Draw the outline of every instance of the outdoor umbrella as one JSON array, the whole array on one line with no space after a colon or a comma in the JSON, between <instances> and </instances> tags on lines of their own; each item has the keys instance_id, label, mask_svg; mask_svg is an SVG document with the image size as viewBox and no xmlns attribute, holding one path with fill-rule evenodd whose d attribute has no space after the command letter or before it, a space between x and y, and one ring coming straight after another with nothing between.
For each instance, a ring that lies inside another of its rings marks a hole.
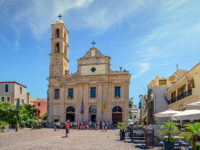
<instances>
[{"instance_id":1,"label":"outdoor umbrella","mask_svg":"<svg viewBox=\"0 0 200 150\"><path fill-rule=\"evenodd\" d=\"M198 102L191 103L186 105L186 108L189 109L196 109L200 110L200 101L196 101Z\"/></svg>"},{"instance_id":2,"label":"outdoor umbrella","mask_svg":"<svg viewBox=\"0 0 200 150\"><path fill-rule=\"evenodd\" d=\"M200 110L197 110L194 109L190 110L186 110L180 113L176 114L172 116L172 120L195 120L200 119Z\"/></svg>"},{"instance_id":3,"label":"outdoor umbrella","mask_svg":"<svg viewBox=\"0 0 200 150\"><path fill-rule=\"evenodd\" d=\"M179 113L181 111L177 111L170 109L167 110L156 114L154 116L158 118L161 117L159 118L164 117L170 117L175 114Z\"/></svg>"}]
</instances>

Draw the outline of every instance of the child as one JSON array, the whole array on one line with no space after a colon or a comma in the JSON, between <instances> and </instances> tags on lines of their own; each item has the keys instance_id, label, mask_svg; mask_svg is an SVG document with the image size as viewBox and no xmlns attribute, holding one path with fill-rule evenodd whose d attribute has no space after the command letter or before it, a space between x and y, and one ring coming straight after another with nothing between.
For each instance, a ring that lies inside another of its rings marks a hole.
<instances>
[{"instance_id":1,"label":"child","mask_svg":"<svg viewBox=\"0 0 200 150\"><path fill-rule=\"evenodd\" d=\"M70 123L69 125L70 121L68 119L67 122L65 124L66 133L66 137L68 137L69 130L70 128Z\"/></svg>"}]
</instances>

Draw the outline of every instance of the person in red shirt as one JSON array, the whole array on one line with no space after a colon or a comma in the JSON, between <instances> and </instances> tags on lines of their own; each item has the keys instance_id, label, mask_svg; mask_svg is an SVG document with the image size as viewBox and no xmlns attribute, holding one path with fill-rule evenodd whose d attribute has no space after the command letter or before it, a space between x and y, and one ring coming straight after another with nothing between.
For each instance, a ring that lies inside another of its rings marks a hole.
<instances>
[{"instance_id":1,"label":"person in red shirt","mask_svg":"<svg viewBox=\"0 0 200 150\"><path fill-rule=\"evenodd\" d=\"M67 122L65 124L66 133L66 137L67 137L69 132L70 127L70 123L69 125L70 121L68 119Z\"/></svg>"}]
</instances>

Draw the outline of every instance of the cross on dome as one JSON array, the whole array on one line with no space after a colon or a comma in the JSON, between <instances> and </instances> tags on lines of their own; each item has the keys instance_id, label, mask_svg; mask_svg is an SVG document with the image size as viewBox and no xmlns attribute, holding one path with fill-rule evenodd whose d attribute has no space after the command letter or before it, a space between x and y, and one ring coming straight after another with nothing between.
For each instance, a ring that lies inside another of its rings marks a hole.
<instances>
[{"instance_id":1,"label":"cross on dome","mask_svg":"<svg viewBox=\"0 0 200 150\"><path fill-rule=\"evenodd\" d=\"M94 46L96 43L94 40L91 44L93 45L93 49L94 47Z\"/></svg>"}]
</instances>

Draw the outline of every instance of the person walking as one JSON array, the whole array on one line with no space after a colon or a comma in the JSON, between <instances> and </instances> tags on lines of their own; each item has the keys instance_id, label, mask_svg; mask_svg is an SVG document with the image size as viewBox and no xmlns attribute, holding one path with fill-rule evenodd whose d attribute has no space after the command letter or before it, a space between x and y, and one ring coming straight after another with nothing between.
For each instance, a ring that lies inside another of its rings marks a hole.
<instances>
[{"instance_id":1,"label":"person walking","mask_svg":"<svg viewBox=\"0 0 200 150\"><path fill-rule=\"evenodd\" d=\"M56 131L57 127L57 123L55 121L54 123L54 131Z\"/></svg>"},{"instance_id":2,"label":"person walking","mask_svg":"<svg viewBox=\"0 0 200 150\"><path fill-rule=\"evenodd\" d=\"M106 119L105 124L105 129L107 133L108 125L108 121Z\"/></svg>"},{"instance_id":3,"label":"person walking","mask_svg":"<svg viewBox=\"0 0 200 150\"><path fill-rule=\"evenodd\" d=\"M105 128L105 121L103 121L102 124L102 132Z\"/></svg>"},{"instance_id":4,"label":"person walking","mask_svg":"<svg viewBox=\"0 0 200 150\"><path fill-rule=\"evenodd\" d=\"M70 127L70 121L68 119L67 122L65 124L66 133L66 137L68 137L68 135Z\"/></svg>"}]
</instances>

